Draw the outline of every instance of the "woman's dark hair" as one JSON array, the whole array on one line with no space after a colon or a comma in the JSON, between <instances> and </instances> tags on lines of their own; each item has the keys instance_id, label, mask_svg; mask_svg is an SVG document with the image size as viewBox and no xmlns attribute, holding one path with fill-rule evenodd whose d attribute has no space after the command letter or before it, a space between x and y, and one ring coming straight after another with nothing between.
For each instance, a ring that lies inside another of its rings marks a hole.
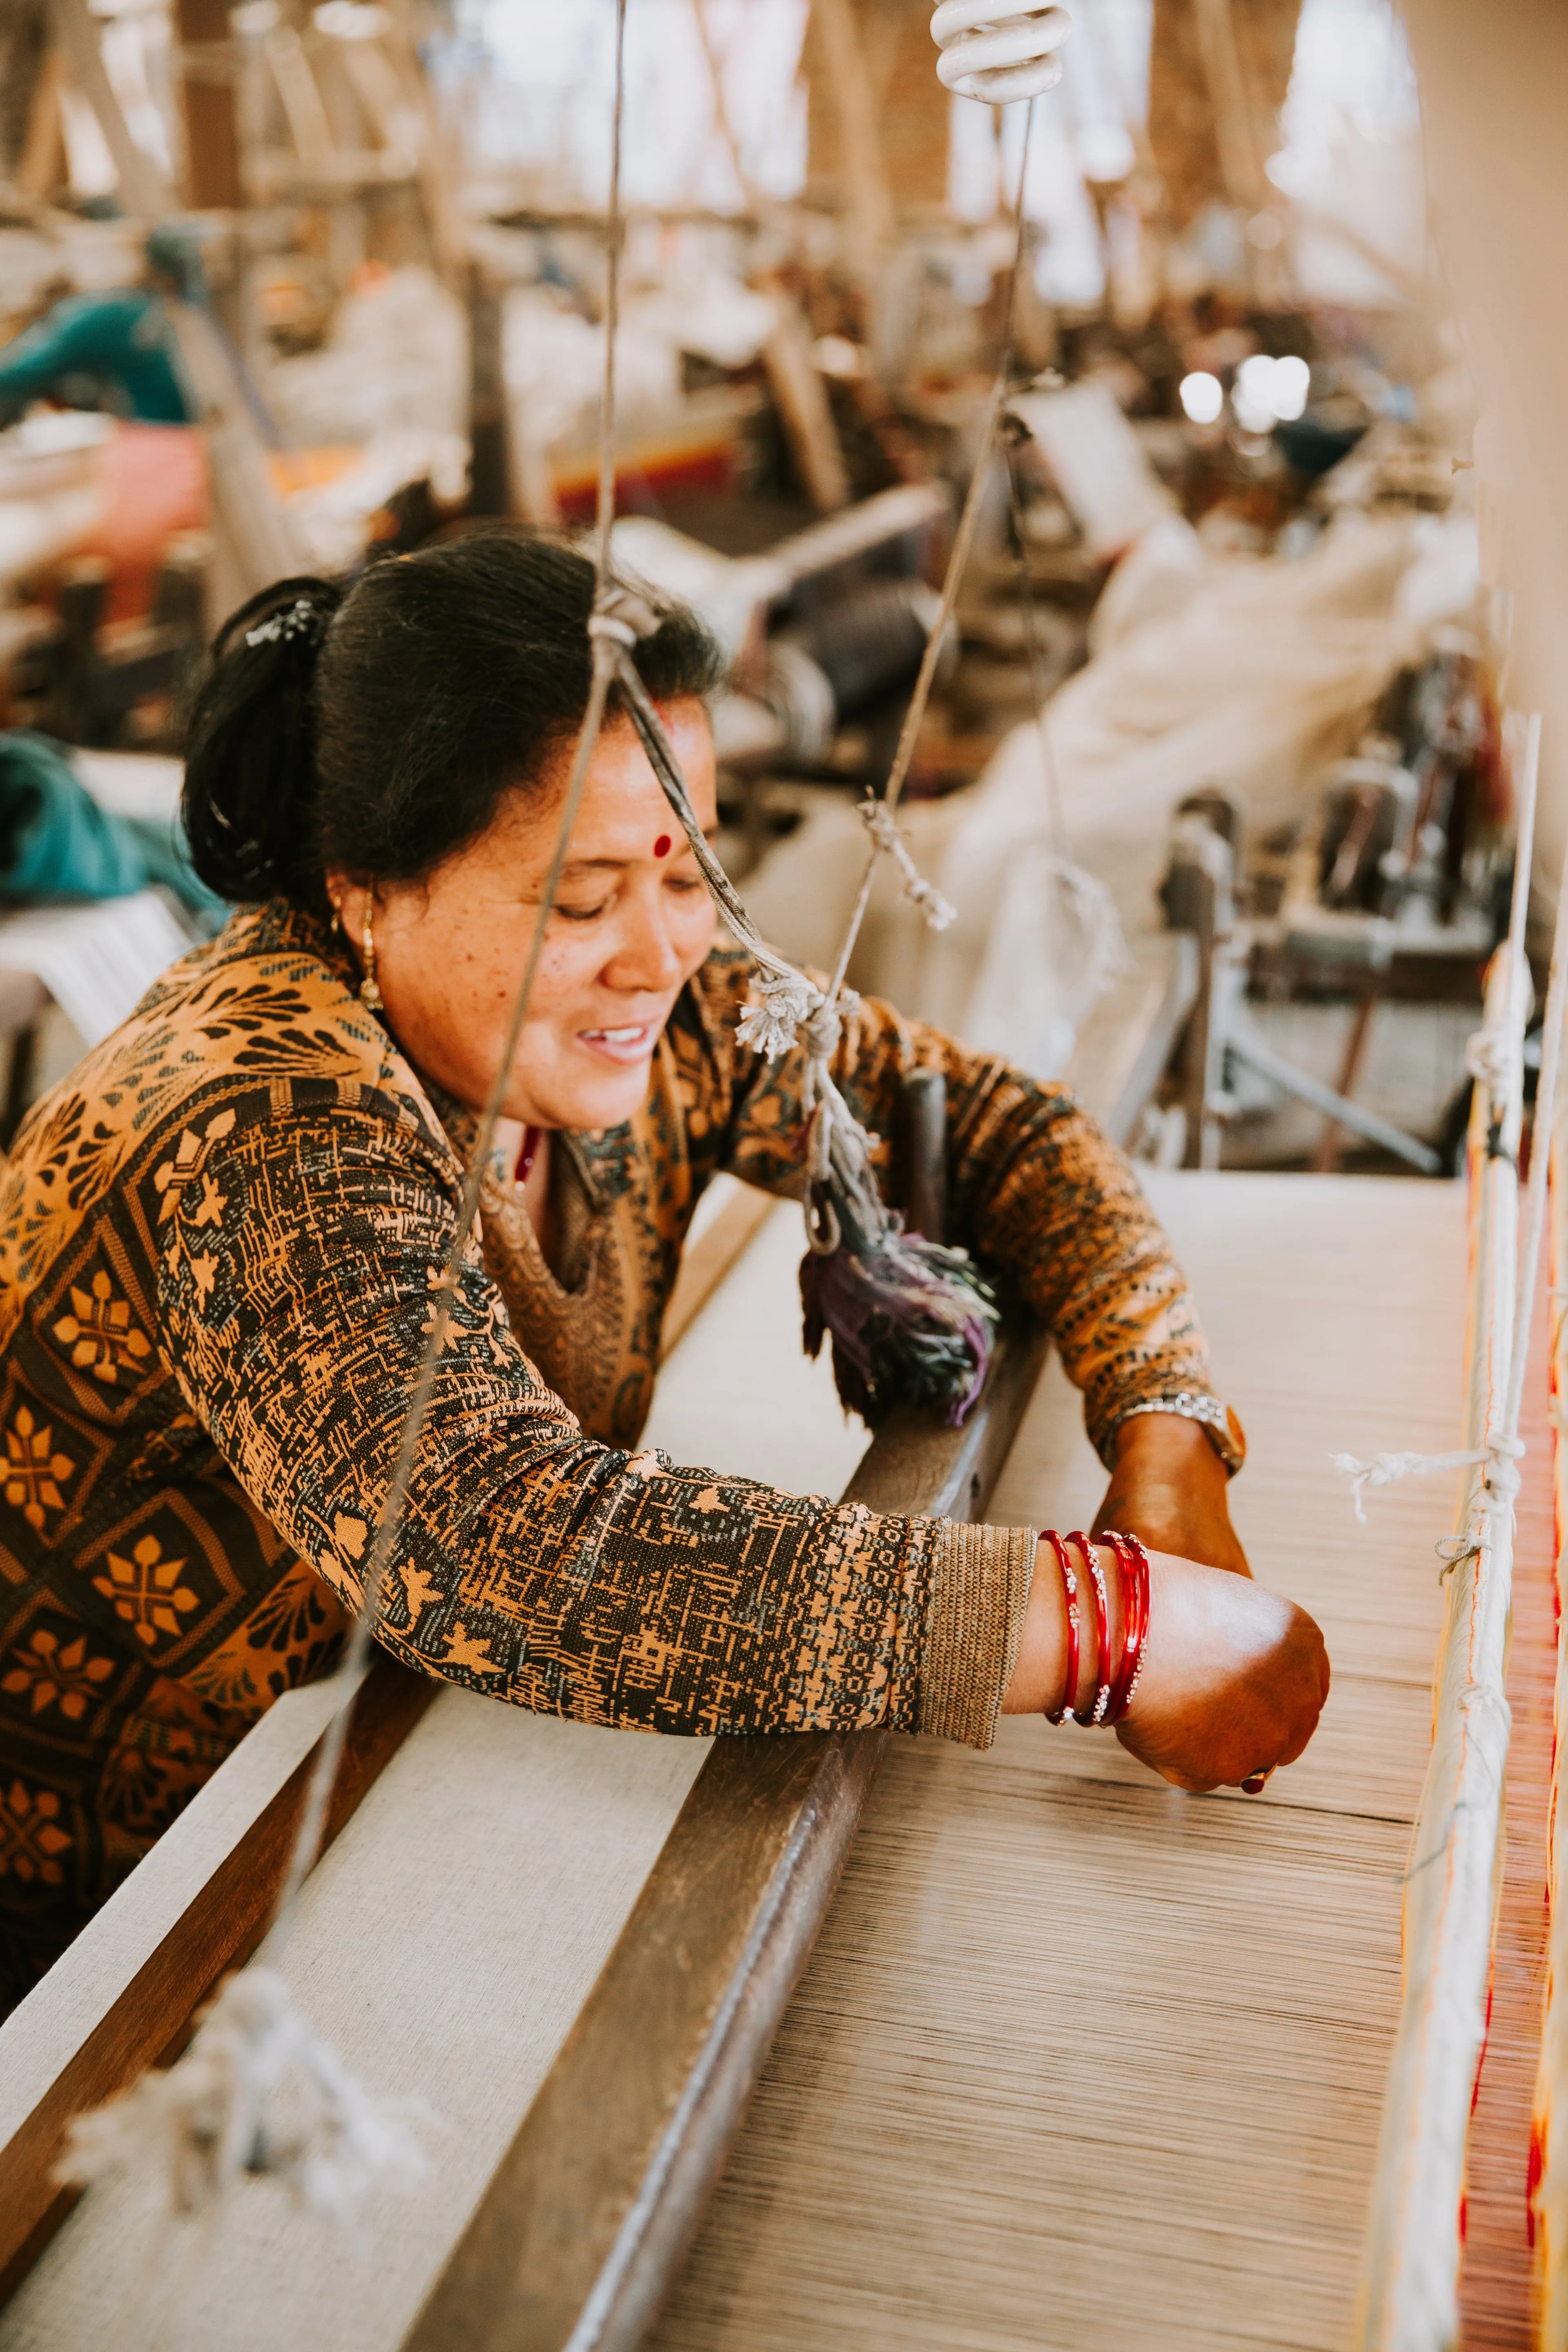
<instances>
[{"instance_id":1,"label":"woman's dark hair","mask_svg":"<svg viewBox=\"0 0 1568 2352\"><path fill-rule=\"evenodd\" d=\"M226 899L253 902L279 895L316 911L325 909L324 868L334 864L364 879L416 880L485 830L507 792L531 784L575 734L589 699L592 661L587 628L595 588L593 564L560 541L496 526L369 568L347 589L312 577L283 580L254 597L223 625L190 714L183 811L194 862L204 882ZM715 642L691 611L660 602L661 625L635 648L638 670L655 700L705 696L719 684L723 666Z\"/></svg>"}]
</instances>

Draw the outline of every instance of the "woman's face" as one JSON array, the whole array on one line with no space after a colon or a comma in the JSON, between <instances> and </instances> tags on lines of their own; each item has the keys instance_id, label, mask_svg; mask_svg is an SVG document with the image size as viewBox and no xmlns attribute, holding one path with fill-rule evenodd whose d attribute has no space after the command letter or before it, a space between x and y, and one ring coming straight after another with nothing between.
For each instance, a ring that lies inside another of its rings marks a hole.
<instances>
[{"instance_id":1,"label":"woman's face","mask_svg":"<svg viewBox=\"0 0 1568 2352\"><path fill-rule=\"evenodd\" d=\"M591 761L505 1097L503 1116L547 1129L603 1129L630 1118L647 1096L651 1055L680 989L703 961L714 937L714 908L687 842L628 721L607 725ZM541 908L567 783L570 750L552 762L543 787L507 796L488 831L419 882L377 886L373 907L376 975L393 1034L420 1070L464 1104L479 1109L488 1098ZM715 763L710 723L700 702L681 699L661 710L700 824L710 834L716 823ZM338 873L327 877L351 942L363 942L367 893Z\"/></svg>"}]
</instances>

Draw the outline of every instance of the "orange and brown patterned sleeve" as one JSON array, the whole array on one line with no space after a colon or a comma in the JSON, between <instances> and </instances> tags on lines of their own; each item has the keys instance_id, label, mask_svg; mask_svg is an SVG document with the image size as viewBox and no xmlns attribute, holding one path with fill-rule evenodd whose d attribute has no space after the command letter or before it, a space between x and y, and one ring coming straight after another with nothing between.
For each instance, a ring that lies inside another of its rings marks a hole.
<instances>
[{"instance_id":1,"label":"orange and brown patterned sleeve","mask_svg":"<svg viewBox=\"0 0 1568 2352\"><path fill-rule=\"evenodd\" d=\"M694 1735L891 1726L986 1743L1000 1703L1009 1635L1028 1590L1025 1538L994 1542L979 1574L966 1532L828 1503L592 1442L521 1353L495 1288L474 1256L447 1306L451 1327L419 1449L411 1499L391 1574L382 1638L411 1665L531 1708L601 1724ZM457 1208L459 1170L426 1132L364 1108L294 1104L212 1123L200 1210L163 1224L159 1336L189 1403L253 1502L349 1603L355 1605ZM971 1597L965 1611L942 1601L957 1581Z\"/></svg>"},{"instance_id":2,"label":"orange and brown patterned sleeve","mask_svg":"<svg viewBox=\"0 0 1568 2352\"><path fill-rule=\"evenodd\" d=\"M900 1080L916 1067L938 1068L947 1080L950 1239L970 1249L993 1278L1005 1302L1026 1305L1051 1331L1069 1376L1083 1391L1089 1435L1109 1465L1116 1428L1131 1410L1177 1396L1213 1398L1205 1346L1190 1291L1129 1164L1062 1084L1037 1081L869 998L847 1020L834 1074L856 1114L875 1137L891 1137ZM751 988L748 959L726 950L710 958L694 990L688 1051L699 1051L722 1099L723 1166L764 1190L800 1193L799 1107L802 1059L798 1050L771 1065L733 1041L736 1016Z\"/></svg>"}]
</instances>

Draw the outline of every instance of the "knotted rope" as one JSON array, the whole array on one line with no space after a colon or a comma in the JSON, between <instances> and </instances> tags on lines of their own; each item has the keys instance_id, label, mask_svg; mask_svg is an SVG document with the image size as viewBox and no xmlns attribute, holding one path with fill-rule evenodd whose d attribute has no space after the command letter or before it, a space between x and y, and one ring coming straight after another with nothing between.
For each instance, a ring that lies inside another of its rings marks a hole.
<instances>
[{"instance_id":1,"label":"knotted rope","mask_svg":"<svg viewBox=\"0 0 1568 2352\"><path fill-rule=\"evenodd\" d=\"M1363 1490L1389 1486L1409 1475L1435 1475L1474 1466L1485 1466L1484 1490L1495 1501L1511 1505L1521 1484L1517 1463L1527 1451L1521 1439L1501 1436L1487 1447L1432 1454L1411 1451L1379 1453L1367 1464L1350 1453L1333 1453L1330 1458L1335 1470L1348 1478L1357 1517L1363 1525L1368 1522L1363 1502Z\"/></svg>"}]
</instances>

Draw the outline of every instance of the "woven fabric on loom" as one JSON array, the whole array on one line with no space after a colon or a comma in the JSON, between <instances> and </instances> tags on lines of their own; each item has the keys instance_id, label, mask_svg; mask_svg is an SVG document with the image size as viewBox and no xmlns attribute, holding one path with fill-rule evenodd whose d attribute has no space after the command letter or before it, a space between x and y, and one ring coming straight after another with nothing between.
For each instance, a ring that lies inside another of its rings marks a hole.
<instances>
[{"instance_id":1,"label":"woven fabric on loom","mask_svg":"<svg viewBox=\"0 0 1568 2352\"><path fill-rule=\"evenodd\" d=\"M1255 1806L1235 1796L1193 1801L1152 1780L1110 1741L1011 1718L990 1758L944 1757L931 1743L897 1744L870 1802L837 1902L785 2022L708 2219L653 2344L667 2352L1005 2352L1092 2343L1100 2352L1212 2352L1215 2345L1339 2348L1347 2336L1399 1984L1400 1890L1430 1733L1431 1660L1443 1609L1432 1545L1450 1526L1451 1482L1414 1481L1381 1497L1376 1527L1357 1528L1326 1456L1347 1429L1439 1450L1455 1444L1460 1411L1466 1244L1459 1189L1415 1183L1230 1177L1165 1179L1153 1196L1203 1303L1217 1368L1249 1426L1253 1450L1233 1500L1258 1575L1297 1595L1325 1625L1335 1685L1314 1747ZM1043 1384L994 1500L998 1516L1062 1517L1091 1507L1098 1479L1055 1374Z\"/></svg>"}]
</instances>

